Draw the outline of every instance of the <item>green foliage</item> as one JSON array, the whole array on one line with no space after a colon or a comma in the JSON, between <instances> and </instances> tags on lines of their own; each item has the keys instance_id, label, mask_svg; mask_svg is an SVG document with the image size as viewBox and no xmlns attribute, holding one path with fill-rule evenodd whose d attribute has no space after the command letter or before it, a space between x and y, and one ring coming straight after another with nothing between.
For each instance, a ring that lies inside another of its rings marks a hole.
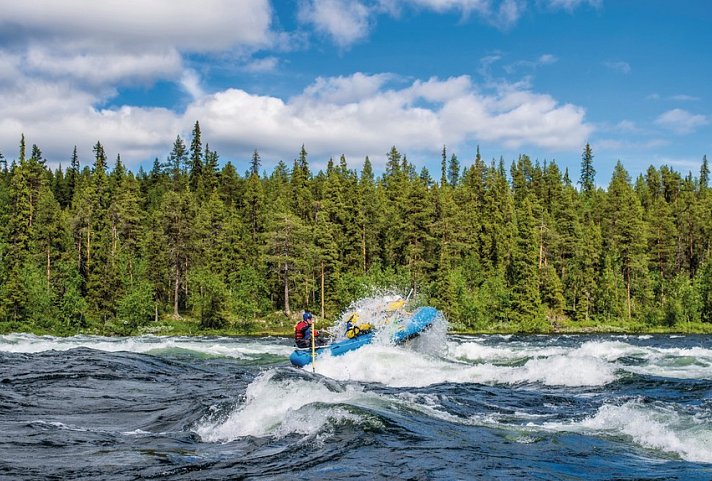
<instances>
[{"instance_id":1,"label":"green foliage","mask_svg":"<svg viewBox=\"0 0 712 481\"><path fill-rule=\"evenodd\" d=\"M142 280L129 287L125 293L117 299L117 320L121 322L132 330L134 330L145 325L154 318L154 295L153 288L150 282Z\"/></svg>"},{"instance_id":2,"label":"green foliage","mask_svg":"<svg viewBox=\"0 0 712 481\"><path fill-rule=\"evenodd\" d=\"M39 146L32 145L28 158L23 135L18 159L9 167L0 157L0 331L23 330L69 334L82 331L91 333L174 332L257 332L261 327L291 330L290 312L324 305L326 318L334 316L356 299L381 292L415 292L419 302L437 305L459 331L546 332L550 330L681 330L698 333L712 326L712 199L707 161L704 156L698 179L682 176L667 166L651 167L633 183L619 162L606 189L596 187L593 149L587 144L583 151L579 192L554 162L542 164L522 154L507 173L503 159L485 164L478 148L473 163L461 166L457 154L443 150L438 181L425 169L418 171L394 145L386 154L385 172L377 175L367 157L360 172L349 168L346 157L328 161L324 170L312 173L305 145L291 164L279 161L271 172L260 172L263 160L258 152L219 168L220 157L205 140L196 121L189 146L178 135L163 164L157 158L150 172L129 173L118 154L112 171L107 165L108 155L100 141L94 145L93 165L81 168L75 148L67 171L48 169Z\"/></svg>"},{"instance_id":3,"label":"green foliage","mask_svg":"<svg viewBox=\"0 0 712 481\"><path fill-rule=\"evenodd\" d=\"M189 274L190 284L192 285L189 303L192 309L194 316L199 320L201 329L215 329L223 327L226 323L228 319L228 305L229 297L227 288L218 275L206 268L195 268Z\"/></svg>"}]
</instances>

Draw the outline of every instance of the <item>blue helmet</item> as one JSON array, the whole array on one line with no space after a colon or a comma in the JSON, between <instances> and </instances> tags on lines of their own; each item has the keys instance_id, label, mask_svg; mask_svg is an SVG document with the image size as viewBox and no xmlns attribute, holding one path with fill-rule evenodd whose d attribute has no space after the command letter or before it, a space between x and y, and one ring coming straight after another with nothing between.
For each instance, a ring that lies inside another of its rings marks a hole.
<instances>
[{"instance_id":1,"label":"blue helmet","mask_svg":"<svg viewBox=\"0 0 712 481\"><path fill-rule=\"evenodd\" d=\"M303 315L303 320L306 321L313 318L312 314L309 311L305 311Z\"/></svg>"}]
</instances>

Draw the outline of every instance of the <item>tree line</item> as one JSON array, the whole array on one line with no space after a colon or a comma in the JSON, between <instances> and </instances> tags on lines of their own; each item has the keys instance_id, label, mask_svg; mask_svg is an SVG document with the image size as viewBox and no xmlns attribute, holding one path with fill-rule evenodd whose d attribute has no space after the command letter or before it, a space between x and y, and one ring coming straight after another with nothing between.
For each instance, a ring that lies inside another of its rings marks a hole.
<instances>
[{"instance_id":1,"label":"tree line","mask_svg":"<svg viewBox=\"0 0 712 481\"><path fill-rule=\"evenodd\" d=\"M189 144L178 135L165 161L155 160L150 171L128 172L118 154L112 168L101 142L94 144L92 164L81 166L75 147L67 168L49 169L37 144L26 151L25 137L20 138L19 158L10 162L0 153L0 332L23 330L68 334L78 332L131 333L162 319L191 316L203 330L235 326L308 308L330 317L375 288L413 289L418 299L442 309L453 325L462 330L498 329L542 333L562 325L655 326L674 329L693 323L712 323L712 192L706 155L697 176L680 174L668 166L652 167L633 181L619 161L606 189L596 187L593 150L587 143L582 152L580 178L575 182L553 162L540 163L523 154L508 167L502 159L484 162L478 149L472 162L465 166L443 146L440 176L415 167L394 145L388 153L384 173L376 175L367 156L360 170L350 168L344 155L316 173L311 170L304 145L291 165L280 161L270 173L263 171L260 155L256 150L242 175L230 161L221 166L218 153L202 142L199 122L195 123Z\"/></svg>"}]
</instances>

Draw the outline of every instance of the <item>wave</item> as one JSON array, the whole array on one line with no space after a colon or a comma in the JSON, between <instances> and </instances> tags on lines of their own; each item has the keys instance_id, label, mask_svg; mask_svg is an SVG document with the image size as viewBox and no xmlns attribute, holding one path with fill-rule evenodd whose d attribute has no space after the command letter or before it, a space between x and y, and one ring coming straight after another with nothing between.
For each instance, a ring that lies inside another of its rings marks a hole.
<instances>
[{"instance_id":1,"label":"wave","mask_svg":"<svg viewBox=\"0 0 712 481\"><path fill-rule=\"evenodd\" d=\"M541 383L552 386L601 386L615 381L615 367L598 359L591 357L580 357L556 356L531 359L521 366L503 366L490 363L471 365L447 358L424 355L418 351L388 346L370 345L338 357L325 356L317 361L315 370L318 373L336 380L379 383L392 387L423 387L437 384L448 383L522 384L527 383ZM310 365L304 369L311 369Z\"/></svg>"},{"instance_id":2,"label":"wave","mask_svg":"<svg viewBox=\"0 0 712 481\"><path fill-rule=\"evenodd\" d=\"M597 435L622 436L629 438L639 446L674 454L687 461L696 462L712 463L712 452L709 448L712 443L712 426L710 413L699 410L695 413L681 411L661 402L645 403L638 399L619 405L606 404L600 407L595 414L582 420L568 423L545 423L539 427L554 431L566 431Z\"/></svg>"},{"instance_id":3,"label":"wave","mask_svg":"<svg viewBox=\"0 0 712 481\"><path fill-rule=\"evenodd\" d=\"M266 437L284 437L291 434L311 435L324 430L327 425L336 423L349 422L357 424L374 421L353 413L347 406L365 403L369 399L377 399L379 395L366 392L355 386L335 387L323 380L304 378L284 378L277 375L278 370L271 370L260 375L249 385L243 398L237 406L233 406L226 417L221 416L217 407L212 408L217 413L198 423L194 430L205 442L228 442L244 436Z\"/></svg>"}]
</instances>

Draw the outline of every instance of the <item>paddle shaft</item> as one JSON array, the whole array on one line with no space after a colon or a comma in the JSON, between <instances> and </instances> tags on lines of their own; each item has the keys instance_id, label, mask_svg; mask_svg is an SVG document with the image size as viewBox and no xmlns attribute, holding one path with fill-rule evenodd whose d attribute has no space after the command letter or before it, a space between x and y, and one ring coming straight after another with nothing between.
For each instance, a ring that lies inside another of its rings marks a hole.
<instances>
[{"instance_id":1,"label":"paddle shaft","mask_svg":"<svg viewBox=\"0 0 712 481\"><path fill-rule=\"evenodd\" d=\"M315 371L315 367L316 351L315 349L316 345L315 341L316 323L314 318L312 318L311 333L311 338L312 360L312 368L314 373Z\"/></svg>"}]
</instances>

